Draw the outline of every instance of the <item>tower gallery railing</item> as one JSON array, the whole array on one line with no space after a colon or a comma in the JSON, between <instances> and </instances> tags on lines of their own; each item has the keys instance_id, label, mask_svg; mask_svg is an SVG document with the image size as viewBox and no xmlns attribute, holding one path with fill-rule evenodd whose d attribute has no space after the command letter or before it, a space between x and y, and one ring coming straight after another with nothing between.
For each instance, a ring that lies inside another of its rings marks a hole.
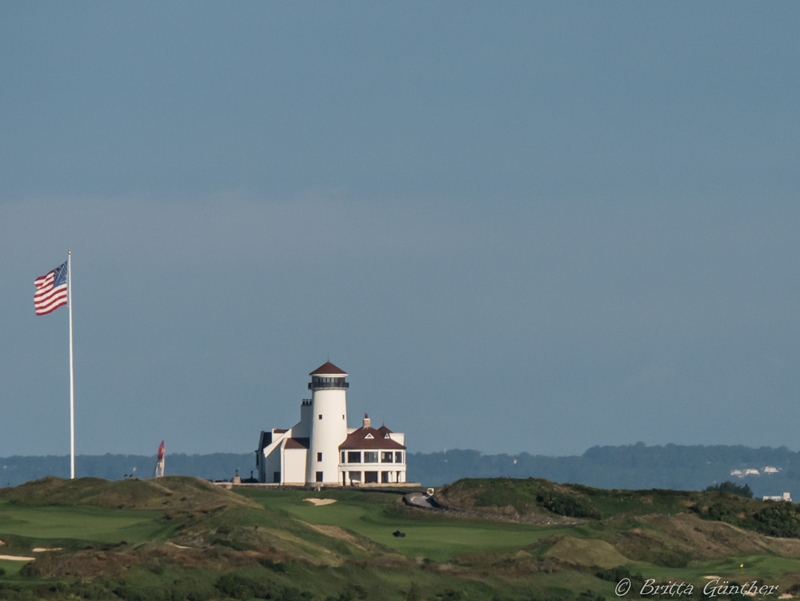
<instances>
[{"instance_id":1,"label":"tower gallery railing","mask_svg":"<svg viewBox=\"0 0 800 601\"><path fill-rule=\"evenodd\" d=\"M349 383L345 381L345 378L325 378L313 377L311 382L307 385L309 389L345 389L349 388Z\"/></svg>"}]
</instances>

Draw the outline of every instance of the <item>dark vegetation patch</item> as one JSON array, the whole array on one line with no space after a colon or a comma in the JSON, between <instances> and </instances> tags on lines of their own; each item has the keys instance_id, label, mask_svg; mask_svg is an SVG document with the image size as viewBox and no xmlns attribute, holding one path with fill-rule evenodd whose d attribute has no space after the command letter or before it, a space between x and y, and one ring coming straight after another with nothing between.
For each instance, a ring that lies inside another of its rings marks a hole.
<instances>
[{"instance_id":1,"label":"dark vegetation patch","mask_svg":"<svg viewBox=\"0 0 800 601\"><path fill-rule=\"evenodd\" d=\"M313 598L311 593L295 587L277 585L273 581L254 578L235 573L229 573L219 577L213 586L219 594L226 598L245 601L251 599L270 599L278 601L300 601Z\"/></svg>"},{"instance_id":2,"label":"dark vegetation patch","mask_svg":"<svg viewBox=\"0 0 800 601\"><path fill-rule=\"evenodd\" d=\"M436 500L445 505L462 509L475 510L506 515L524 516L551 515L585 518L600 518L599 513L585 494L570 487L557 484L544 480L530 478L525 480L516 480L508 478L486 479L463 479L441 489L436 494Z\"/></svg>"},{"instance_id":3,"label":"dark vegetation patch","mask_svg":"<svg viewBox=\"0 0 800 601\"><path fill-rule=\"evenodd\" d=\"M530 478L526 479L497 478L493 479L463 479L442 488L435 495L440 503L455 508L522 517L548 515L583 518L590 520L608 519L616 516L673 515L691 513L705 520L720 521L769 536L788 538L800 538L800 506L787 502L764 501L753 499L748 486L725 483L712 487L703 492L666 490L614 490L598 489L581 485L557 484L546 480ZM664 558L662 565L671 565L681 560Z\"/></svg>"},{"instance_id":4,"label":"dark vegetation patch","mask_svg":"<svg viewBox=\"0 0 800 601\"><path fill-rule=\"evenodd\" d=\"M641 584L644 584L645 579L640 572L632 573L624 565L612 568L604 569L597 567L593 567L594 575L598 578L615 584L627 578L634 584L638 584L638 587L633 586L634 590L641 589Z\"/></svg>"},{"instance_id":5,"label":"dark vegetation patch","mask_svg":"<svg viewBox=\"0 0 800 601\"><path fill-rule=\"evenodd\" d=\"M725 481L719 484L712 485L703 490L706 492L717 492L737 495L749 498L753 498L753 492L748 484L740 485L730 481Z\"/></svg>"},{"instance_id":6,"label":"dark vegetation patch","mask_svg":"<svg viewBox=\"0 0 800 601\"><path fill-rule=\"evenodd\" d=\"M718 493L708 493L714 495L709 498L704 499L705 503L692 505L688 509L703 519L724 522L741 528L753 530L763 535L784 538L800 538L800 506L784 501L762 501L748 499L738 495L729 495Z\"/></svg>"},{"instance_id":7,"label":"dark vegetation patch","mask_svg":"<svg viewBox=\"0 0 800 601\"><path fill-rule=\"evenodd\" d=\"M1 538L4 544L0 548L0 554L21 555L30 555L31 549L37 546L36 542L32 539L17 535L3 534Z\"/></svg>"}]
</instances>

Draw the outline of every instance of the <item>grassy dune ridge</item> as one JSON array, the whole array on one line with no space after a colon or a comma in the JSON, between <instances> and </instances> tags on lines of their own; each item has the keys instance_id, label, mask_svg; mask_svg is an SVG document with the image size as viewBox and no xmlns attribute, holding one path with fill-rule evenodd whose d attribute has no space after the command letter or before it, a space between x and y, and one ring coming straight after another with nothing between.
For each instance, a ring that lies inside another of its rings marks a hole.
<instances>
[{"instance_id":1,"label":"grassy dune ridge","mask_svg":"<svg viewBox=\"0 0 800 601\"><path fill-rule=\"evenodd\" d=\"M0 599L118 599L133 600L292 599L346 600L361 599L475 599L482 600L541 599L590 601L599 597L613 598L616 579L625 576L696 582L701 587L709 573L737 581L767 580L789 594L800 595L800 540L792 529L796 513L793 504L765 502L716 493L602 490L532 479L461 480L436 492L437 499L444 504L478 513L482 518L415 509L402 504L402 494L340 489L315 491L251 488L228 490L191 477L169 477L157 480L45 479L0 491L0 555L36 558L30 562L0 559ZM513 523L514 516L572 516L576 525ZM307 499L328 499L336 502L316 506ZM761 532L783 528L779 537Z\"/></svg>"},{"instance_id":2,"label":"grassy dune ridge","mask_svg":"<svg viewBox=\"0 0 800 601\"><path fill-rule=\"evenodd\" d=\"M477 479L468 478L460 480L439 490L436 495L437 500L445 505L492 514L523 517L564 516L591 519L607 519L622 515L626 516L693 514L705 520L721 521L770 536L792 538L800 538L800 510L796 504L768 502L727 493L666 490L630 490L598 489L580 485L554 483L543 479L513 479L509 478Z\"/></svg>"}]
</instances>

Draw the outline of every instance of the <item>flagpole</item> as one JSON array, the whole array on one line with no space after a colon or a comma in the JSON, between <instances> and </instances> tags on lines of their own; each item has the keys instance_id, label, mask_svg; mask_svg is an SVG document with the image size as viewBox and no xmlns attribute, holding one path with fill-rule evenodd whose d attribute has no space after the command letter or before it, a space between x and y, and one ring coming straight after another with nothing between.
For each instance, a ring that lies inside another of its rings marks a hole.
<instances>
[{"instance_id":1,"label":"flagpole","mask_svg":"<svg viewBox=\"0 0 800 601\"><path fill-rule=\"evenodd\" d=\"M68 294L69 324L69 347L70 369L70 437L71 459L71 479L75 479L75 462L74 431L74 375L73 352L73 331L72 308L72 294L71 271L71 251L68 251L68 280L67 284Z\"/></svg>"}]
</instances>

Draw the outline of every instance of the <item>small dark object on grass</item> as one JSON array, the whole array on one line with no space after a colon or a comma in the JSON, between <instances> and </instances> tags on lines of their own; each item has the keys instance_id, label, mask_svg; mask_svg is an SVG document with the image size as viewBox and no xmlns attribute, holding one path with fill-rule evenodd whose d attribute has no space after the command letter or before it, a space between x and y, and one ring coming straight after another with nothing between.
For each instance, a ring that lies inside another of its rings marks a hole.
<instances>
[{"instance_id":1,"label":"small dark object on grass","mask_svg":"<svg viewBox=\"0 0 800 601\"><path fill-rule=\"evenodd\" d=\"M402 538L406 536L406 534L405 533L398 530L397 529L394 533L393 531L393 536L397 538Z\"/></svg>"}]
</instances>

